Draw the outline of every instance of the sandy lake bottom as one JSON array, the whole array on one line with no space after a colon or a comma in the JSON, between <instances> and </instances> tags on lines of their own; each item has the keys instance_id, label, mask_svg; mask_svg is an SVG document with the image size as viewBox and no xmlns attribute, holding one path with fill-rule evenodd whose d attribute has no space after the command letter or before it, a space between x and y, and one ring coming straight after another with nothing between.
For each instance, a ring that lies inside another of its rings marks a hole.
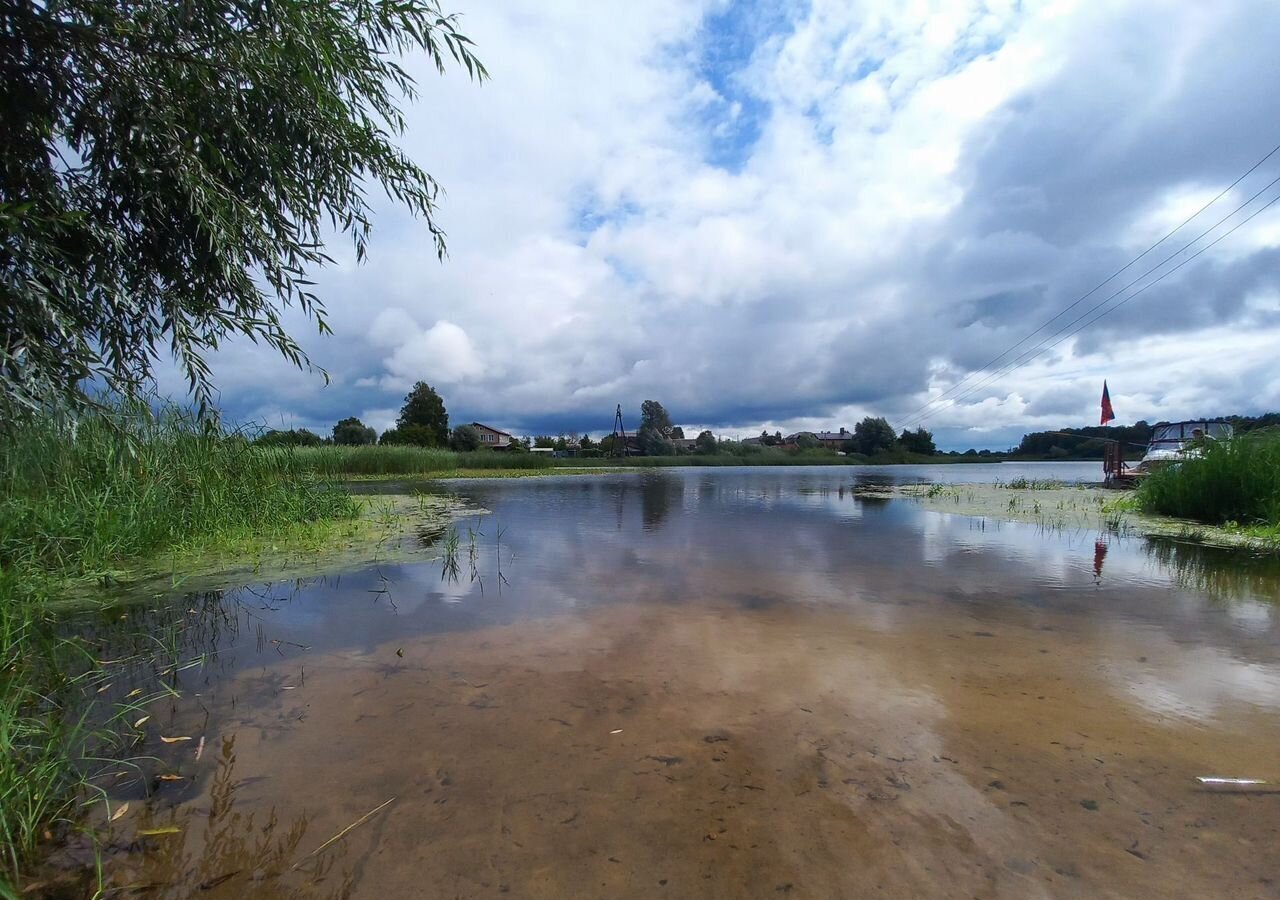
<instances>
[{"instance_id":1,"label":"sandy lake bottom","mask_svg":"<svg viewBox=\"0 0 1280 900\"><path fill-rule=\"evenodd\" d=\"M1280 584L1272 563L1105 533L991 522L855 495L850 472L673 472L451 486L488 515L460 523L457 569L440 560L373 565L332 578L188 597L192 648L207 661L181 673L182 696L149 707L146 780L124 778L108 792L131 810L113 824L104 862L108 888L125 896L172 897L1280 897L1280 794L1206 792L1196 775L1280 779Z\"/></svg>"}]
</instances>

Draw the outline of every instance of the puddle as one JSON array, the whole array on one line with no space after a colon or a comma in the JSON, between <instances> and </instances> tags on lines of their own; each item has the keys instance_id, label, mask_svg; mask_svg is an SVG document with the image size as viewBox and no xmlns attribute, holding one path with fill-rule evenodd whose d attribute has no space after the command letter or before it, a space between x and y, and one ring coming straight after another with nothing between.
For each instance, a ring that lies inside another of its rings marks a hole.
<instances>
[{"instance_id":1,"label":"puddle","mask_svg":"<svg viewBox=\"0 0 1280 900\"><path fill-rule=\"evenodd\" d=\"M171 676L182 693L150 704L144 780L124 775L106 790L131 809L114 823L104 861L108 887L146 897L498 897L978 896L991 897L1274 896L1279 881L1280 795L1197 791L1195 775L1280 778L1280 575L1270 563L1139 538L985 521L855 495L859 474L839 471L684 471L452 484L449 489L488 514L459 523L455 578L442 562L371 566L333 578L187 598L184 656L203 662ZM947 480L960 466L876 475Z\"/></svg>"}]
</instances>

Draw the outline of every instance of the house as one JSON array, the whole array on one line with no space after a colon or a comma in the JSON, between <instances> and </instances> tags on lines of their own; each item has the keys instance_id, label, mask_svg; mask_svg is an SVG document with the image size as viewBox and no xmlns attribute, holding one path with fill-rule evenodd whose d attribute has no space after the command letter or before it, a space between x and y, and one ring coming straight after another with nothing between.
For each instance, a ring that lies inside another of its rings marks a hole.
<instances>
[{"instance_id":1,"label":"house","mask_svg":"<svg viewBox=\"0 0 1280 900\"><path fill-rule=\"evenodd\" d=\"M821 443L825 448L835 450L841 450L844 443L852 439L852 433L842 426L838 432L822 431L813 434Z\"/></svg>"},{"instance_id":2,"label":"house","mask_svg":"<svg viewBox=\"0 0 1280 900\"><path fill-rule=\"evenodd\" d=\"M825 431L811 432L799 432L784 437L782 445L784 449L798 449L798 441L801 435L809 435L816 439L823 448L835 451L841 451L845 442L849 441L854 436L842 426L838 432Z\"/></svg>"},{"instance_id":3,"label":"house","mask_svg":"<svg viewBox=\"0 0 1280 900\"><path fill-rule=\"evenodd\" d=\"M471 425L479 435L481 447L496 450L510 450L512 435L474 421Z\"/></svg>"}]
</instances>

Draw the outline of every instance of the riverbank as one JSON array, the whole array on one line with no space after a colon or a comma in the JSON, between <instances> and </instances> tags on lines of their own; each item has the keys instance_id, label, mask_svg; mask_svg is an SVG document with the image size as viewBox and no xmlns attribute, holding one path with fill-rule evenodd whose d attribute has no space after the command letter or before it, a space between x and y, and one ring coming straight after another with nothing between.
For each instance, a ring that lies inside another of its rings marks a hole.
<instances>
[{"instance_id":1,"label":"riverbank","mask_svg":"<svg viewBox=\"0 0 1280 900\"><path fill-rule=\"evenodd\" d=\"M857 495L872 498L909 500L929 510L977 518L1029 523L1051 530L1096 530L1177 539L1221 547L1280 552L1280 542L1265 533L1238 527L1213 526L1191 520L1145 513L1138 509L1135 491L1110 489L1095 485L1070 485L1055 481L1031 481L1021 479L1008 483L976 484L915 484L858 488Z\"/></svg>"}]
</instances>

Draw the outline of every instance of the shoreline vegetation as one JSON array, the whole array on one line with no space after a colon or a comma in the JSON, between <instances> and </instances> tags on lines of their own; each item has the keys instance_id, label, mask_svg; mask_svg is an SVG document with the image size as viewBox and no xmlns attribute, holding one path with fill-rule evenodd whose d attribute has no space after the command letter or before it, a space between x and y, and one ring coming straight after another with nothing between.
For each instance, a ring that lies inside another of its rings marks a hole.
<instances>
[{"instance_id":1,"label":"shoreline vegetation","mask_svg":"<svg viewBox=\"0 0 1280 900\"><path fill-rule=\"evenodd\" d=\"M168 604L131 632L127 616L103 613L154 598L338 571L363 563L419 556L443 536L455 511L446 497L352 496L337 479L295 453L256 446L238 434L225 434L184 413L125 403L79 418L35 417L15 426L0 443L0 759L0 896L16 895L19 879L46 846L53 846L77 832L103 796L98 781L106 762L127 766L146 737L146 704L169 690L163 675L191 662L178 659L178 634L184 626L185 604ZM140 670L152 671L151 687L126 696L109 688L115 679ZM76 623L87 616L104 627L80 627Z\"/></svg>"},{"instance_id":2,"label":"shoreline vegetation","mask_svg":"<svg viewBox=\"0 0 1280 900\"><path fill-rule=\"evenodd\" d=\"M558 457L521 451L462 451L400 445L293 447L270 448L270 452L291 455L299 467L320 477L344 480L375 480L407 477L440 478L520 477L542 475L585 474L602 469L634 469L680 467L922 465L985 464L1012 461L1017 462L1050 461L994 455L933 455L894 451L867 456L856 454L841 455L829 450L785 450L766 448L742 454L729 453L615 457L585 456Z\"/></svg>"}]
</instances>

